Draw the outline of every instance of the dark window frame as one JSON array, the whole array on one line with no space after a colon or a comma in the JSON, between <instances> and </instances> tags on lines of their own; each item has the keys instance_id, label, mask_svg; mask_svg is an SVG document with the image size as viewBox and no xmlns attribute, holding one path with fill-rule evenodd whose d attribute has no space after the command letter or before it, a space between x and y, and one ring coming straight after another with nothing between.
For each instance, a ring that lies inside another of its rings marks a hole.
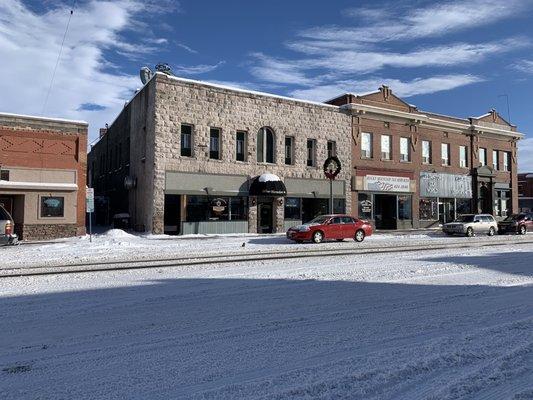
<instances>
[{"instance_id":1,"label":"dark window frame","mask_svg":"<svg viewBox=\"0 0 533 400\"><path fill-rule=\"evenodd\" d=\"M247 160L247 145L248 141L247 139L248 135L248 131L238 130L236 133L236 161L246 162ZM239 143L242 142L242 152L239 152ZM241 139L240 140L239 135L243 135Z\"/></svg>"},{"instance_id":2,"label":"dark window frame","mask_svg":"<svg viewBox=\"0 0 533 400\"><path fill-rule=\"evenodd\" d=\"M180 126L180 155L183 157L193 157L193 136L194 126L191 124L182 123ZM184 141L184 136L189 136L188 142L189 146L187 147L184 146L185 140ZM184 128L186 128L190 129L190 132L184 132Z\"/></svg>"},{"instance_id":3,"label":"dark window frame","mask_svg":"<svg viewBox=\"0 0 533 400\"><path fill-rule=\"evenodd\" d=\"M65 214L65 197L63 196L41 196L40 199L40 218L64 218ZM45 205L45 201L48 200L52 200L50 199L55 199L59 200L61 205L60 210L60 215L53 215L48 212L47 213L43 207L47 207Z\"/></svg>"},{"instance_id":4,"label":"dark window frame","mask_svg":"<svg viewBox=\"0 0 533 400\"><path fill-rule=\"evenodd\" d=\"M209 139L209 159L216 160L221 160L222 151L221 150L221 139L222 137L221 128L212 127L210 128ZM213 148L213 143L217 143L216 144L217 149L215 151ZM215 136L212 134L216 133L217 135ZM214 142L213 139L217 139Z\"/></svg>"}]
</instances>

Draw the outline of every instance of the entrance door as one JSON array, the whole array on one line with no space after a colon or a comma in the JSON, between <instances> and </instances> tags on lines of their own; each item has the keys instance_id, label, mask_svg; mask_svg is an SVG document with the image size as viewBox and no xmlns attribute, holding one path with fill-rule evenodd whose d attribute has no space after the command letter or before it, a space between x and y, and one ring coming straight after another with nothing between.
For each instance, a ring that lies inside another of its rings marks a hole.
<instances>
[{"instance_id":1,"label":"entrance door","mask_svg":"<svg viewBox=\"0 0 533 400\"><path fill-rule=\"evenodd\" d=\"M375 210L374 215L375 219L376 229L397 229L397 197L394 195L390 195L376 194L374 196L375 206Z\"/></svg>"},{"instance_id":2,"label":"entrance door","mask_svg":"<svg viewBox=\"0 0 533 400\"><path fill-rule=\"evenodd\" d=\"M181 195L165 195L164 214L164 234L175 234L180 234L181 220L180 216L181 212Z\"/></svg>"},{"instance_id":3,"label":"entrance door","mask_svg":"<svg viewBox=\"0 0 533 400\"><path fill-rule=\"evenodd\" d=\"M454 199L440 199L439 204L439 220L441 224L444 224L455 220L455 203Z\"/></svg>"},{"instance_id":4,"label":"entrance door","mask_svg":"<svg viewBox=\"0 0 533 400\"><path fill-rule=\"evenodd\" d=\"M259 203L258 205L259 209L258 214L258 233L273 233L273 210L272 203Z\"/></svg>"}]
</instances>

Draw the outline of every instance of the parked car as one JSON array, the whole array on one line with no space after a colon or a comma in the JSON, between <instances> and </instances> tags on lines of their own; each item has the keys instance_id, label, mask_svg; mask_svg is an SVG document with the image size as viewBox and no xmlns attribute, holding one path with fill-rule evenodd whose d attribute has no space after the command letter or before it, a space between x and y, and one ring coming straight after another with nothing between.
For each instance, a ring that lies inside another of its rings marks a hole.
<instances>
[{"instance_id":1,"label":"parked car","mask_svg":"<svg viewBox=\"0 0 533 400\"><path fill-rule=\"evenodd\" d=\"M466 214L457 218L454 222L448 223L443 225L443 232L449 235L459 234L471 237L478 233L484 233L492 236L498 231L498 225L493 216L489 214Z\"/></svg>"},{"instance_id":2,"label":"parked car","mask_svg":"<svg viewBox=\"0 0 533 400\"><path fill-rule=\"evenodd\" d=\"M507 233L518 233L523 235L527 233L528 230L533 232L533 213L521 213L517 214L513 214L509 216L504 220L498 222L498 233L502 234Z\"/></svg>"},{"instance_id":3,"label":"parked car","mask_svg":"<svg viewBox=\"0 0 533 400\"><path fill-rule=\"evenodd\" d=\"M4 207L0 206L0 245L13 244L18 244L18 236L14 232L14 223L12 218L8 211Z\"/></svg>"},{"instance_id":4,"label":"parked car","mask_svg":"<svg viewBox=\"0 0 533 400\"><path fill-rule=\"evenodd\" d=\"M297 226L292 227L286 232L287 238L299 243L306 241L311 241L315 243L319 243L325 240L333 239L339 241L346 239L353 239L358 242L362 242L366 236L370 236L373 232L372 227L369 222L354 218L348 215L337 214L331 215L322 215L315 218L310 222Z\"/></svg>"}]
</instances>

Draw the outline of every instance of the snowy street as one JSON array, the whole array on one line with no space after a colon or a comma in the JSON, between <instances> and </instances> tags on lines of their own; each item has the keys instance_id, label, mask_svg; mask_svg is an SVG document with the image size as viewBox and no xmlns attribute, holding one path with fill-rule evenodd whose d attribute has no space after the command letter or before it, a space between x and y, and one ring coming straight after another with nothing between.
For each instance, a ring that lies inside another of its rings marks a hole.
<instances>
[{"instance_id":1,"label":"snowy street","mask_svg":"<svg viewBox=\"0 0 533 400\"><path fill-rule=\"evenodd\" d=\"M0 384L3 399L256 399L415 399L460 399L489 398L524 399L533 397L533 244L518 244L505 247L319 258L137 270L11 278L2 278L0 289Z\"/></svg>"}]
</instances>

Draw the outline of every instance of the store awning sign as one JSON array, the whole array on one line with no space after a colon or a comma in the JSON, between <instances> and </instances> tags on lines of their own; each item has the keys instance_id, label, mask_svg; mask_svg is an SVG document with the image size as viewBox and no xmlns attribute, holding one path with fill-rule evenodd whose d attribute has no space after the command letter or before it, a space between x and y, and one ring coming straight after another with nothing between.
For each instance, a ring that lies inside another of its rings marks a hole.
<instances>
[{"instance_id":1,"label":"store awning sign","mask_svg":"<svg viewBox=\"0 0 533 400\"><path fill-rule=\"evenodd\" d=\"M471 176L454 174L440 173L420 172L420 196L423 197L459 198L472 198L472 180Z\"/></svg>"},{"instance_id":2,"label":"store awning sign","mask_svg":"<svg viewBox=\"0 0 533 400\"><path fill-rule=\"evenodd\" d=\"M364 182L364 189L368 191L391 192L410 192L410 179L405 177L388 176L372 175L366 175Z\"/></svg>"}]
</instances>

